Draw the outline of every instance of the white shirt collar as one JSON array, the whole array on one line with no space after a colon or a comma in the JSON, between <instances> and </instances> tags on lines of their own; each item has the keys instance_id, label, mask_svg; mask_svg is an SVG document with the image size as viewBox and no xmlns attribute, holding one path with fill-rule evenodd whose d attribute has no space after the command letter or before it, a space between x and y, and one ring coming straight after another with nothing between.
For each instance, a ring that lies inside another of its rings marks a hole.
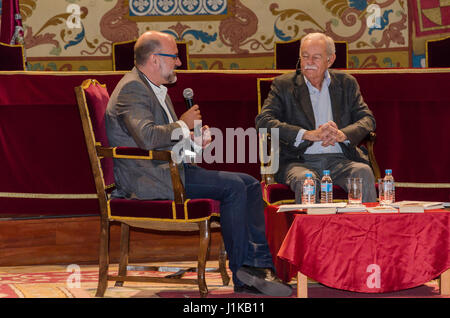
<instances>
[{"instance_id":1,"label":"white shirt collar","mask_svg":"<svg viewBox=\"0 0 450 318\"><path fill-rule=\"evenodd\" d=\"M153 83L146 77L146 78L154 92L161 101L161 99L164 101L166 97L168 89L163 85L158 86Z\"/></svg>"},{"instance_id":2,"label":"white shirt collar","mask_svg":"<svg viewBox=\"0 0 450 318\"><path fill-rule=\"evenodd\" d=\"M329 87L331 80L331 78L328 70L327 69L324 75L324 83L322 83L322 88L324 84L326 84L328 88ZM318 91L311 83L306 77L307 76L303 75L305 81L308 87L313 89L314 93L316 91Z\"/></svg>"},{"instance_id":3,"label":"white shirt collar","mask_svg":"<svg viewBox=\"0 0 450 318\"><path fill-rule=\"evenodd\" d=\"M168 118L170 123L174 122L173 118L172 117L165 101L168 90L164 85L157 86L157 85L151 82L145 74L144 75L146 79L156 96L161 105L165 112Z\"/></svg>"}]
</instances>

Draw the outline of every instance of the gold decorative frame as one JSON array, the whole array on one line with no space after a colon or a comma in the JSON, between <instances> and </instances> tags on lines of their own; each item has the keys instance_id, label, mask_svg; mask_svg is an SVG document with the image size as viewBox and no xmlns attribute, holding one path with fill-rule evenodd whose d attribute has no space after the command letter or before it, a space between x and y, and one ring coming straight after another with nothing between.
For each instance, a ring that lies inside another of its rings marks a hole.
<instances>
[{"instance_id":1,"label":"gold decorative frame","mask_svg":"<svg viewBox=\"0 0 450 318\"><path fill-rule=\"evenodd\" d=\"M437 42L445 40L450 38L450 36L445 36L445 37L434 39L426 40L425 47L425 67L429 68L429 63L428 65L429 60L428 47L430 42Z\"/></svg>"},{"instance_id":2,"label":"gold decorative frame","mask_svg":"<svg viewBox=\"0 0 450 318\"><path fill-rule=\"evenodd\" d=\"M22 60L23 64L23 70L25 71L27 70L26 65L26 61L25 57L24 46L20 44L14 45L9 44L1 42L0 41L0 46L10 47L14 48L14 47L18 48L17 47L21 49Z\"/></svg>"}]
</instances>

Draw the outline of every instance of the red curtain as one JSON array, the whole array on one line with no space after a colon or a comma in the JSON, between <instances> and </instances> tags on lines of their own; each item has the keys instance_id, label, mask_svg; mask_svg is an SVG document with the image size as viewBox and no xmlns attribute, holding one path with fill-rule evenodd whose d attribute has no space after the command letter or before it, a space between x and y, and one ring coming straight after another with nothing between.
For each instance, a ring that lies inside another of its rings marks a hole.
<instances>
[{"instance_id":1,"label":"red curtain","mask_svg":"<svg viewBox=\"0 0 450 318\"><path fill-rule=\"evenodd\" d=\"M1 19L0 38L0 42L8 44L23 44L23 38L24 34L23 30L22 23L19 6L19 0L2 0L2 14Z\"/></svg>"}]
</instances>

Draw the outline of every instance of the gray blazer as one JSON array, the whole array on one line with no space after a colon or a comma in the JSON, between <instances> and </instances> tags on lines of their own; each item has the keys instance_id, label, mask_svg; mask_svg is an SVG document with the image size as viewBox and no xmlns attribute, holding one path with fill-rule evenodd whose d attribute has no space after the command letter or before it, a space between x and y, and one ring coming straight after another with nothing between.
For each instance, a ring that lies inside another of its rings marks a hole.
<instances>
[{"instance_id":1,"label":"gray blazer","mask_svg":"<svg viewBox=\"0 0 450 318\"><path fill-rule=\"evenodd\" d=\"M171 140L172 132L182 127L177 123L169 123L169 119L145 77L137 68L133 68L130 72L124 75L117 85L110 98L105 115L105 122L108 139L111 147L136 147L148 150L171 150L172 146L180 140ZM148 160L114 159L114 173L116 189L112 194L113 197L123 197L149 200L154 199L173 199L173 192L169 164L162 161ZM168 94L165 101L174 121L178 120ZM184 172L181 166L180 174L184 184Z\"/></svg>"},{"instance_id":2,"label":"gray blazer","mask_svg":"<svg viewBox=\"0 0 450 318\"><path fill-rule=\"evenodd\" d=\"M314 115L309 93L303 74L294 72L281 75L274 79L269 94L263 105L261 113L255 118L256 128L279 128L280 142L280 168L275 177L280 180L284 174L284 170L290 162L304 162L303 155L307 148L314 143L310 141L302 142L298 147L294 147L296 137L300 129L311 130L316 129ZM375 130L376 125L374 116L363 99L356 79L352 76L341 71L329 70L331 80L329 88L333 116L333 120L337 125L347 136L351 144L340 143L343 153L348 159L369 164L368 156L357 146L370 132Z\"/></svg>"}]
</instances>

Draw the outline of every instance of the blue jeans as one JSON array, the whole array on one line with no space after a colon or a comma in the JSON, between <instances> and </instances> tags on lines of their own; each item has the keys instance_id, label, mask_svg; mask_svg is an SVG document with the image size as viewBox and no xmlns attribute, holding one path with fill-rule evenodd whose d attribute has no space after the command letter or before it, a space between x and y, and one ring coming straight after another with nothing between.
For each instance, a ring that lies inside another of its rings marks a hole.
<instances>
[{"instance_id":1,"label":"blue jeans","mask_svg":"<svg viewBox=\"0 0 450 318\"><path fill-rule=\"evenodd\" d=\"M236 287L242 285L235 275L236 271L243 265L259 267L273 268L273 263L265 235L265 226L264 207L260 183L253 177L243 173L209 170L196 166L185 164L185 190L188 198L207 198L220 201L220 221L222 234L229 261L229 267L233 274L233 282Z\"/></svg>"}]
</instances>

